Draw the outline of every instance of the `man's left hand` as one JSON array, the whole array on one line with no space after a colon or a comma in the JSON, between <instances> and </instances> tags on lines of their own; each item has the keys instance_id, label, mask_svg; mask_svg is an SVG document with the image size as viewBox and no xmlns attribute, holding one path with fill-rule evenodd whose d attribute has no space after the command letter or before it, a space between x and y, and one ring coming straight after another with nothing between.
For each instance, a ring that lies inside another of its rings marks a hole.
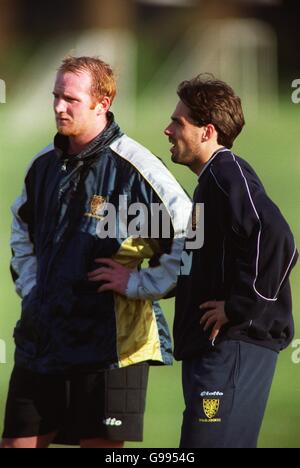
<instances>
[{"instance_id":1,"label":"man's left hand","mask_svg":"<svg viewBox=\"0 0 300 468\"><path fill-rule=\"evenodd\" d=\"M213 326L213 328L210 337L210 341L215 341L220 332L221 328L229 321L225 313L225 301L208 301L210 302L203 303L200 307L201 310L210 309L203 316L200 321L200 324L204 326L204 331Z\"/></svg>"},{"instance_id":2,"label":"man's left hand","mask_svg":"<svg viewBox=\"0 0 300 468\"><path fill-rule=\"evenodd\" d=\"M115 261L111 259L104 258L95 259L95 263L103 264L104 266L89 273L88 274L88 280L92 282L106 282L96 291L100 293L108 291L112 291L118 294L125 296L130 275L133 270L125 267L121 265Z\"/></svg>"}]
</instances>

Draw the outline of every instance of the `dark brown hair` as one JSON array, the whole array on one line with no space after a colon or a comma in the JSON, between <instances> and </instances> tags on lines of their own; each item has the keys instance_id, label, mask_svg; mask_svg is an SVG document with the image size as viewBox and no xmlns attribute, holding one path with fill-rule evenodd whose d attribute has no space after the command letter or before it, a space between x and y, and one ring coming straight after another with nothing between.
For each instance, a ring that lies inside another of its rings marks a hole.
<instances>
[{"instance_id":1,"label":"dark brown hair","mask_svg":"<svg viewBox=\"0 0 300 468\"><path fill-rule=\"evenodd\" d=\"M105 96L109 97L112 103L116 95L116 81L114 73L112 69L108 64L96 57L76 57L70 56L65 58L58 70L59 73L68 73L68 72L77 74L81 72L89 72L92 78L91 95L96 101L100 101Z\"/></svg>"},{"instance_id":2,"label":"dark brown hair","mask_svg":"<svg viewBox=\"0 0 300 468\"><path fill-rule=\"evenodd\" d=\"M236 95L232 88L224 82L216 79L211 74L201 74L191 80L182 82L179 86L177 94L190 111L190 117L195 125L202 126L213 124L218 134L218 143L228 148L232 147L234 141L241 131L245 123L241 102L240 98Z\"/></svg>"}]
</instances>

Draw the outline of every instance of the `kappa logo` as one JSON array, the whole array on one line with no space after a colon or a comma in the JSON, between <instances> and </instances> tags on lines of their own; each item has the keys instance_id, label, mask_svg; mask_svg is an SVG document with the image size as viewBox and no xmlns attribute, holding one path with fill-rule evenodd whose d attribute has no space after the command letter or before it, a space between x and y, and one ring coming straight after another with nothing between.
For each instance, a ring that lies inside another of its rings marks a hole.
<instances>
[{"instance_id":1,"label":"kappa logo","mask_svg":"<svg viewBox=\"0 0 300 468\"><path fill-rule=\"evenodd\" d=\"M122 425L122 421L120 420L115 419L117 418L108 418L103 420L103 424L107 426L116 426L118 427Z\"/></svg>"},{"instance_id":2,"label":"kappa logo","mask_svg":"<svg viewBox=\"0 0 300 468\"><path fill-rule=\"evenodd\" d=\"M85 216L97 219L98 220L102 220L103 218L103 214L105 210L105 206L107 202L107 198L97 195L93 195L90 201L90 211L89 213L85 213Z\"/></svg>"}]
</instances>

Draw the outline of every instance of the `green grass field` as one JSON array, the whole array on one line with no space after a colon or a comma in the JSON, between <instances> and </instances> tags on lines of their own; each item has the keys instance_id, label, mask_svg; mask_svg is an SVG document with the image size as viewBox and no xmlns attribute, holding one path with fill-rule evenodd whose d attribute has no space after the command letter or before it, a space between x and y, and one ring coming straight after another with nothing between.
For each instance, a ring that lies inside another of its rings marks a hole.
<instances>
[{"instance_id":1,"label":"green grass field","mask_svg":"<svg viewBox=\"0 0 300 468\"><path fill-rule=\"evenodd\" d=\"M269 194L280 207L290 224L299 244L300 240L300 143L298 139L300 119L300 108L289 104L287 100L278 113L268 113L249 119L249 123L234 148L235 152L249 161L255 168L264 183ZM14 137L14 128L5 128L5 116L6 106L0 106L1 127L0 132L0 239L1 245L0 280L1 313L0 320L0 339L7 342L7 364L0 364L0 432L2 428L3 414L9 376L13 363L13 352L12 331L20 312L19 302L10 279L9 270L10 251L9 246L9 235L11 218L9 206L20 191L25 168L34 154L50 142L52 130L41 131L25 140L17 141ZM291 356L293 351L291 347L281 355L260 439L260 447L300 447L300 399L299 395L300 381L300 366L292 363ZM176 448L178 445L183 407L181 388L180 365L176 363L172 368L155 368L151 370L145 426L144 444L130 444L133 446L154 448L158 447ZM172 108L169 104L159 103L155 106L140 102L138 113L139 119L135 131L130 134L162 158L191 195L197 182L196 177L184 168L174 166L170 161L168 140L162 134L163 128L167 125ZM299 265L293 272L292 279L294 298L294 313L296 321L296 338L300 338L300 320L299 316L300 294L298 289ZM171 327L173 316L173 301L163 301L163 306ZM122 128L126 131L126 122Z\"/></svg>"}]
</instances>

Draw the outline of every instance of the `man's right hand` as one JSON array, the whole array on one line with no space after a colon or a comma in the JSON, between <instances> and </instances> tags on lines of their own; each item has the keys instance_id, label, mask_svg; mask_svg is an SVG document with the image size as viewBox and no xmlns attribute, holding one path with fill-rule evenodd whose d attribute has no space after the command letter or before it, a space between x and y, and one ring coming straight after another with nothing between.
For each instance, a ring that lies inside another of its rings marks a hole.
<instances>
[{"instance_id":1,"label":"man's right hand","mask_svg":"<svg viewBox=\"0 0 300 468\"><path fill-rule=\"evenodd\" d=\"M209 301L202 304L200 307L201 310L209 309L203 316L200 321L200 324L204 326L204 332L212 326L213 328L209 339L214 342L219 334L222 327L229 322L229 321L225 313L225 301Z\"/></svg>"},{"instance_id":2,"label":"man's right hand","mask_svg":"<svg viewBox=\"0 0 300 468\"><path fill-rule=\"evenodd\" d=\"M103 258L95 259L95 263L106 265L89 273L88 274L88 280L92 282L106 282L96 291L100 293L108 291L112 291L120 295L126 296L126 292L129 279L130 275L133 270L125 267L121 265L117 262L111 259Z\"/></svg>"}]
</instances>

